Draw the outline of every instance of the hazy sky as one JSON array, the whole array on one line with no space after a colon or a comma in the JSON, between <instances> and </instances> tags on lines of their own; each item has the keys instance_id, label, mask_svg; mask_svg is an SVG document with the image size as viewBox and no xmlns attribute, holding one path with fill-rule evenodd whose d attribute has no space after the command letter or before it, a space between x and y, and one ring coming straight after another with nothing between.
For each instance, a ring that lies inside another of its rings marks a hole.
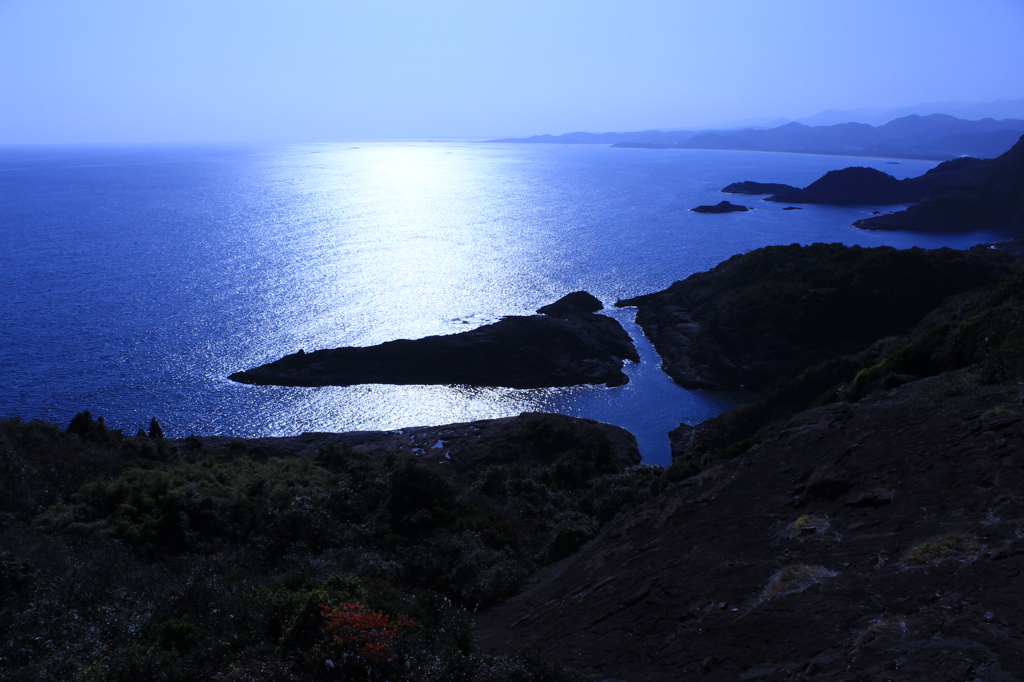
<instances>
[{"instance_id":1,"label":"hazy sky","mask_svg":"<svg viewBox=\"0 0 1024 682\"><path fill-rule=\"evenodd\" d=\"M335 141L381 138L477 137L701 126L754 117L802 117L830 108L890 107L945 100L980 101L1024 96L1024 0L679 0L673 1L391 0L0 0L0 143L72 142Z\"/></svg>"}]
</instances>

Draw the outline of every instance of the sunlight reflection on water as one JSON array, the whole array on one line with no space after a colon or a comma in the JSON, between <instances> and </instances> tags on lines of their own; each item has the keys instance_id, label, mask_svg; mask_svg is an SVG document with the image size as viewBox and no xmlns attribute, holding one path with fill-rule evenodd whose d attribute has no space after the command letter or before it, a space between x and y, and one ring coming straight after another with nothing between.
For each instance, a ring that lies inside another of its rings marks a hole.
<instances>
[{"instance_id":1,"label":"sunlight reflection on water","mask_svg":"<svg viewBox=\"0 0 1024 682\"><path fill-rule=\"evenodd\" d=\"M607 421L632 430L649 462L668 463L667 431L682 421L695 423L725 409L737 396L681 390L658 370L656 355L633 322L633 310L609 308L616 299L656 290L742 251L769 244L822 241L878 245L967 246L992 235L939 236L860 232L848 224L873 209L812 206L792 212L743 196L752 213L712 216L689 213L692 206L720 201L720 186L743 179L805 185L827 170L869 164L902 177L920 174L932 163L774 154L459 143L379 143L354 145L306 145L256 150L67 149L59 153L5 152L0 182L10 200L0 207L6 255L0 255L0 284L12 293L0 306L7 321L0 356L5 367L0 412L65 422L79 409L90 409L131 432L156 414L168 434L284 435L308 431L380 430L514 415L524 411L547 410ZM525 314L579 288L595 294L636 339L643 361L627 367L629 385L528 390L450 386L260 387L231 383L225 376L293 352L464 331L511 314Z\"/></svg>"}]
</instances>

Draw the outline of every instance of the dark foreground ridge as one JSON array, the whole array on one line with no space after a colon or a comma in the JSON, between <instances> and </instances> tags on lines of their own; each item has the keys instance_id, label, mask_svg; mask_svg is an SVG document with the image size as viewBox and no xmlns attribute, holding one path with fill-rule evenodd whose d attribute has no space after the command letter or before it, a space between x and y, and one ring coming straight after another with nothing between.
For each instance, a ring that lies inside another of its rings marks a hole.
<instances>
[{"instance_id":1,"label":"dark foreground ridge","mask_svg":"<svg viewBox=\"0 0 1024 682\"><path fill-rule=\"evenodd\" d=\"M978 248L971 251L848 247L840 244L814 244L806 247L795 245L767 247L730 258L707 272L694 274L662 291L616 302L615 306L637 306L637 321L661 356L664 371L684 388L744 387L760 389L816 363L861 350L879 338L905 332L948 296L972 289L1005 276L1014 257L999 249Z\"/></svg>"},{"instance_id":2,"label":"dark foreground ridge","mask_svg":"<svg viewBox=\"0 0 1024 682\"><path fill-rule=\"evenodd\" d=\"M401 384L457 384L522 388L558 387L585 384L623 385L629 380L622 370L624 360L639 362L639 356L629 336L613 318L594 313L604 306L587 292L576 292L538 310L540 315L506 317L495 323L462 333L444 336L431 336L416 340L397 340L370 347L349 347L292 354L266 365L230 375L231 380L249 384L303 386L348 385L368 383Z\"/></svg>"}]
</instances>

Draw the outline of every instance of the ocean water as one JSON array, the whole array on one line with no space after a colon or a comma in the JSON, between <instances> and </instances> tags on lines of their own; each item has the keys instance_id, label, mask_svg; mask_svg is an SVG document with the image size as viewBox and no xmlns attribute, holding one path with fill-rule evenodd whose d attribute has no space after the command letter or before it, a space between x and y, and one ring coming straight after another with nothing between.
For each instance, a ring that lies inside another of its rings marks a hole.
<instances>
[{"instance_id":1,"label":"ocean water","mask_svg":"<svg viewBox=\"0 0 1024 682\"><path fill-rule=\"evenodd\" d=\"M681 422L696 423L726 409L739 398L735 393L682 390L667 379L629 310L609 307L617 299L657 290L734 254L771 244L835 242L868 245L964 247L996 238L984 233L952 236L862 232L849 225L875 208L808 207L792 212L754 197L723 196L718 190L732 181L749 180L806 185L827 171L854 165L872 166L901 177L916 176L934 165L930 162L726 151L614 149L607 147L424 141L251 147L41 147L0 149L0 417L40 418L63 424L84 408L131 434L157 416L167 434L288 435L309 431L385 430L504 416L543 409L624 426L637 436L646 461L663 464L669 460L667 432ZM293 352L464 331L510 314L524 314L580 288L600 298L637 341L643 361L628 367L629 385L529 390L452 386L258 387L229 382L227 375ZM747 214L701 215L687 209L727 198L756 208Z\"/></svg>"}]
</instances>

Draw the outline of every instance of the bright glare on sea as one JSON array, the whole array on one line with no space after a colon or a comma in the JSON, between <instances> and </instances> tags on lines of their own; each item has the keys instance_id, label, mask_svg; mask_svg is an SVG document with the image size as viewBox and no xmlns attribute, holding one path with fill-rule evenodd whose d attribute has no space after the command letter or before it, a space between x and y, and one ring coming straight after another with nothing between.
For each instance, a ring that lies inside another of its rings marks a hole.
<instances>
[{"instance_id":1,"label":"bright glare on sea","mask_svg":"<svg viewBox=\"0 0 1024 682\"><path fill-rule=\"evenodd\" d=\"M667 432L681 422L695 423L726 409L737 396L684 390L660 372L656 355L632 320L634 310L610 308L614 300L656 290L745 250L771 244L826 242L963 247L995 238L991 235L936 236L858 231L849 224L877 207L846 208L811 206L792 212L754 197L723 196L718 190L732 181L751 180L806 185L828 170L854 165L871 166L900 177L916 176L934 165L930 162L724 151L615 149L597 146L525 145L464 142L390 142L250 148L37 147L0 149L0 414L65 423L84 408L130 434L156 416L167 434L290 435L308 431L385 430L513 415L526 411L553 411L617 424L635 433L647 462L668 463ZM460 332L511 314L524 314L580 288L598 296L638 342L643 362L627 367L628 385L529 390L451 386L258 387L231 383L226 376L293 352ZM753 212L718 215L693 214L687 209L725 199L757 208Z\"/></svg>"}]
</instances>

